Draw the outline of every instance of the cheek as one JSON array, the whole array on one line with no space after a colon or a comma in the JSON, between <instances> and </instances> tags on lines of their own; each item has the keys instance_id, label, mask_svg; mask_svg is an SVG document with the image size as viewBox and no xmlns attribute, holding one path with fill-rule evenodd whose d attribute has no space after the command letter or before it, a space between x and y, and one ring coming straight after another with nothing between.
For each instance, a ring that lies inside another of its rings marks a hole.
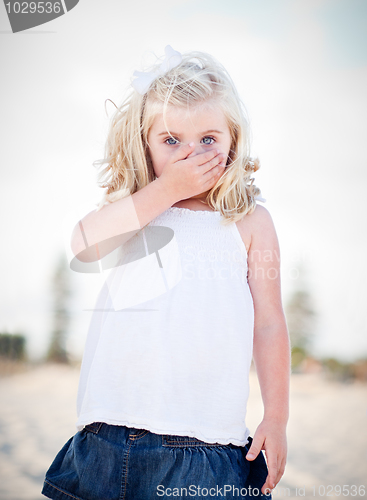
<instances>
[{"instance_id":1,"label":"cheek","mask_svg":"<svg viewBox=\"0 0 367 500\"><path fill-rule=\"evenodd\" d=\"M226 154L228 158L231 156L231 143L230 143L226 141L221 144L219 149L225 154Z\"/></svg>"},{"instance_id":2,"label":"cheek","mask_svg":"<svg viewBox=\"0 0 367 500\"><path fill-rule=\"evenodd\" d=\"M169 160L173 152L173 148L172 147L172 151L168 149L164 148L160 148L152 151L151 157L154 165L158 168L163 168L164 166Z\"/></svg>"},{"instance_id":3,"label":"cheek","mask_svg":"<svg viewBox=\"0 0 367 500\"><path fill-rule=\"evenodd\" d=\"M150 156L153 168L156 176L159 177L161 174L163 170L166 160L163 155L161 151L154 149L150 151Z\"/></svg>"},{"instance_id":4,"label":"cheek","mask_svg":"<svg viewBox=\"0 0 367 500\"><path fill-rule=\"evenodd\" d=\"M221 138L220 142L221 143L217 145L220 146L219 149L228 156L231 154L232 142L233 144L232 138L230 135L229 130L227 134L226 132L224 135L225 136Z\"/></svg>"}]
</instances>

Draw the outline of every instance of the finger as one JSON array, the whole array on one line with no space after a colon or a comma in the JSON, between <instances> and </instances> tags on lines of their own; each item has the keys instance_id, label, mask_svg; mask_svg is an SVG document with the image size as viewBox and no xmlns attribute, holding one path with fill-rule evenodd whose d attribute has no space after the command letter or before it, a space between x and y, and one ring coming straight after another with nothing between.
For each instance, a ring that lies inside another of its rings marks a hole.
<instances>
[{"instance_id":1,"label":"finger","mask_svg":"<svg viewBox=\"0 0 367 500\"><path fill-rule=\"evenodd\" d=\"M271 467L268 467L268 474L266 478L265 482L261 490L264 494L267 491L272 490L276 487L277 483L276 479L275 481L276 474L272 469Z\"/></svg>"},{"instance_id":2,"label":"finger","mask_svg":"<svg viewBox=\"0 0 367 500\"><path fill-rule=\"evenodd\" d=\"M225 156L217 149L213 149L199 154L194 157L192 157L197 164L198 165L204 165L211 161L212 161L219 157L219 155ZM217 163L221 161L220 159ZM214 165L216 164L215 162Z\"/></svg>"},{"instance_id":3,"label":"finger","mask_svg":"<svg viewBox=\"0 0 367 500\"><path fill-rule=\"evenodd\" d=\"M278 470L277 476L275 482L277 485L278 483L282 477L285 471L285 467L286 461L284 458L281 462L280 466Z\"/></svg>"},{"instance_id":4,"label":"finger","mask_svg":"<svg viewBox=\"0 0 367 500\"><path fill-rule=\"evenodd\" d=\"M265 451L267 462L269 475L270 477L270 481L274 483L275 485L279 482L285 471L286 457L283 453L277 454L273 454L267 450Z\"/></svg>"},{"instance_id":5,"label":"finger","mask_svg":"<svg viewBox=\"0 0 367 500\"><path fill-rule=\"evenodd\" d=\"M261 490L264 495L270 495L272 493L272 489L270 488L262 488L262 490Z\"/></svg>"},{"instance_id":6,"label":"finger","mask_svg":"<svg viewBox=\"0 0 367 500\"><path fill-rule=\"evenodd\" d=\"M268 495L272 492L273 488L268 480L268 476L263 486L261 488L261 492L266 495Z\"/></svg>"},{"instance_id":7,"label":"finger","mask_svg":"<svg viewBox=\"0 0 367 500\"><path fill-rule=\"evenodd\" d=\"M249 450L246 456L247 461L248 460L253 460L257 457L261 450L263 446L264 441L264 437L259 434L256 434L256 431Z\"/></svg>"},{"instance_id":8,"label":"finger","mask_svg":"<svg viewBox=\"0 0 367 500\"><path fill-rule=\"evenodd\" d=\"M206 183L210 183L208 184L213 187L219 180L224 172L224 167L219 164L217 166L213 168L209 171L205 173L203 177L204 177Z\"/></svg>"},{"instance_id":9,"label":"finger","mask_svg":"<svg viewBox=\"0 0 367 500\"><path fill-rule=\"evenodd\" d=\"M173 162L176 162L180 160L186 159L189 154L193 151L195 147L195 142L190 142L192 143L182 145L178 148L172 156L173 158Z\"/></svg>"},{"instance_id":10,"label":"finger","mask_svg":"<svg viewBox=\"0 0 367 500\"><path fill-rule=\"evenodd\" d=\"M269 460L267 464L268 466L268 474L266 480L264 484L264 490L267 488L274 489L279 480L277 479L278 477L278 472L279 468L276 459L272 459L274 460Z\"/></svg>"},{"instance_id":11,"label":"finger","mask_svg":"<svg viewBox=\"0 0 367 500\"><path fill-rule=\"evenodd\" d=\"M216 171L216 167L219 167L218 170L223 170L224 172L225 162L225 155L221 153L209 161L205 165L202 165L204 173L206 174L210 173L211 174L215 172Z\"/></svg>"},{"instance_id":12,"label":"finger","mask_svg":"<svg viewBox=\"0 0 367 500\"><path fill-rule=\"evenodd\" d=\"M218 179L222 176L225 171L225 164L222 162L221 162L211 171L215 172L215 177L218 177Z\"/></svg>"}]
</instances>

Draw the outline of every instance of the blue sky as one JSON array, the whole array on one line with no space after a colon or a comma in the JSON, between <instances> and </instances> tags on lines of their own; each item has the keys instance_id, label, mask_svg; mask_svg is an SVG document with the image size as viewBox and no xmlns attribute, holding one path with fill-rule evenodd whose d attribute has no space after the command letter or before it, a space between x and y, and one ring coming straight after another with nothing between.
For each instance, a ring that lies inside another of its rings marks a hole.
<instances>
[{"instance_id":1,"label":"blue sky","mask_svg":"<svg viewBox=\"0 0 367 500\"><path fill-rule=\"evenodd\" d=\"M2 150L0 212L2 233L0 330L22 331L27 335L31 355L40 356L46 348L51 321L50 280L58 255L65 252L62 228L66 211L94 205L103 194L96 184L96 171L91 162L102 157L108 121L104 108L105 99L121 102L134 70L145 60L162 54L167 43L178 51L201 50L209 52L225 65L235 82L250 115L253 139L253 153L259 156L262 166L255 176L276 226L281 246L284 303L302 281L294 278L297 267L305 268L303 280L312 294L319 319L314 353L349 359L367 354L366 265L367 244L365 231L367 164L365 141L367 106L367 40L367 5L365 1L316 0L282 0L175 1L137 2L82 0L71 12L49 23L18 34L11 33L4 6L0 5L1 110ZM94 297L92 278L74 274L72 278L80 293L73 303L73 323L69 337L69 348L81 354L90 316L81 309L89 307Z\"/></svg>"}]
</instances>

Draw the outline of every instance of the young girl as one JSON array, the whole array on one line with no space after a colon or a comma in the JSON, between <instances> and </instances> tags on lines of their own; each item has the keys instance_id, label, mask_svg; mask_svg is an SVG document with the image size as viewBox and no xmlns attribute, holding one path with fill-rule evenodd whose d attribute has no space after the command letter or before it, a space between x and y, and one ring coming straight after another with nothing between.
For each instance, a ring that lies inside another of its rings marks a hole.
<instances>
[{"instance_id":1,"label":"young girl","mask_svg":"<svg viewBox=\"0 0 367 500\"><path fill-rule=\"evenodd\" d=\"M67 500L145 500L161 497L251 498L270 494L284 473L287 446L286 439L290 366L289 339L281 301L278 240L269 212L255 201L261 195L251 176L259 167L258 161L249 158L249 131L242 104L230 78L222 66L206 53L193 52L182 55L167 45L165 58L147 72L135 72L131 93L113 116L106 146L105 168L100 175L107 189L98 209L86 215L74 228L70 244L75 257L71 268L82 272L110 269L110 274L100 292L91 321L82 364L79 384L77 433L64 445L47 472L42 493L49 498ZM245 419L249 388L249 372L253 355L264 404L264 415L252 439Z\"/></svg>"}]
</instances>

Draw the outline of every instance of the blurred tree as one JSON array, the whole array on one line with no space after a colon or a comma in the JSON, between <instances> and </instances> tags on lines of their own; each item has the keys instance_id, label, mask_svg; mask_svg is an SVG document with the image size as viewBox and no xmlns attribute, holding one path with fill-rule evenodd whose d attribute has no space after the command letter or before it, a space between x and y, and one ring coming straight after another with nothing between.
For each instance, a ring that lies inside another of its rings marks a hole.
<instances>
[{"instance_id":1,"label":"blurred tree","mask_svg":"<svg viewBox=\"0 0 367 500\"><path fill-rule=\"evenodd\" d=\"M327 375L329 378L336 379L343 382L347 382L352 380L355 376L355 371L354 373L355 365L350 362L344 362L339 360L335 358L325 358L321 360L323 365L327 371Z\"/></svg>"},{"instance_id":2,"label":"blurred tree","mask_svg":"<svg viewBox=\"0 0 367 500\"><path fill-rule=\"evenodd\" d=\"M24 335L20 334L13 334L3 332L5 333L0 333L0 358L2 357L8 359L21 361L25 361L27 357L26 352L26 339Z\"/></svg>"},{"instance_id":3,"label":"blurred tree","mask_svg":"<svg viewBox=\"0 0 367 500\"><path fill-rule=\"evenodd\" d=\"M316 313L314 309L311 295L306 286L302 278L299 284L292 294L285 308L285 312L290 338L292 353L292 368L297 368L308 355L312 342L312 338L314 334L316 321Z\"/></svg>"},{"instance_id":4,"label":"blurred tree","mask_svg":"<svg viewBox=\"0 0 367 500\"><path fill-rule=\"evenodd\" d=\"M66 342L67 332L70 321L70 317L68 305L71 294L70 270L65 257L63 253L59 258L53 278L51 287L53 299L53 323L50 343L46 357L47 361L62 363L69 363L69 358L66 347Z\"/></svg>"}]
</instances>

